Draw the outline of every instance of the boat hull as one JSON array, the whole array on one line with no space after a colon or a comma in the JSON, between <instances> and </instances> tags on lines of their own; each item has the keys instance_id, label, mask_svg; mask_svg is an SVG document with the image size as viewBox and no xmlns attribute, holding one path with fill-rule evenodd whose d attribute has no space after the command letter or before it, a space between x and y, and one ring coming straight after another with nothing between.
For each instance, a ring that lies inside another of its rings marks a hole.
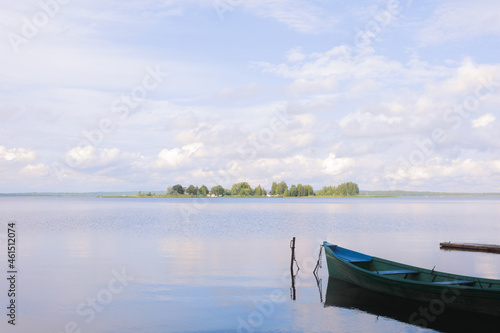
<instances>
[{"instance_id":1,"label":"boat hull","mask_svg":"<svg viewBox=\"0 0 500 333\"><path fill-rule=\"evenodd\" d=\"M465 286L451 285L442 285L417 281L399 277L388 277L359 267L343 259L336 254L331 244L325 242L325 251L329 274L329 276L347 282L357 285L363 288L385 294L425 302L429 302L429 305L435 309L439 309L448 307L456 309L481 313L496 316L500 316L500 289L491 289L473 288ZM427 275L429 271L424 269L407 265L385 261L398 266L402 269L415 270ZM464 280L467 279L478 279L478 278L440 273L442 275ZM381 258L371 257L379 260Z\"/></svg>"}]
</instances>

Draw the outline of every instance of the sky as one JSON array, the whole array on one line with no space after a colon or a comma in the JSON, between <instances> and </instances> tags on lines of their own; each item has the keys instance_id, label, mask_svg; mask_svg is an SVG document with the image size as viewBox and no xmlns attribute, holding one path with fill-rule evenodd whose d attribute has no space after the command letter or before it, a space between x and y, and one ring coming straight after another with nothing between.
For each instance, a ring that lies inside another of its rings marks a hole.
<instances>
[{"instance_id":1,"label":"sky","mask_svg":"<svg viewBox=\"0 0 500 333\"><path fill-rule=\"evenodd\" d=\"M231 187L233 183L244 181L269 189L273 182L310 184L316 189L353 180L363 190L420 190L458 192L500 192L500 2L495 0L441 1L227 0L24 0L0 0L0 192L66 192L164 190L175 184Z\"/></svg>"}]
</instances>

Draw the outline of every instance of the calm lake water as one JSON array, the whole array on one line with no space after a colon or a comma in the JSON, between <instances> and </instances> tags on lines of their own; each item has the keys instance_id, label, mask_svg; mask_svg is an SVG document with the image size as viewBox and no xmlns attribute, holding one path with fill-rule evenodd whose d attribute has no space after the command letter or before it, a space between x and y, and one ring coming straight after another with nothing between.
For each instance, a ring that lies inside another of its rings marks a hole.
<instances>
[{"instance_id":1,"label":"calm lake water","mask_svg":"<svg viewBox=\"0 0 500 333\"><path fill-rule=\"evenodd\" d=\"M377 302L367 303L374 296L328 279L325 258L320 273L322 281L319 289L312 272L317 262L320 245L324 240L368 254L446 272L500 279L500 255L496 254L439 250L439 242L448 241L500 244L500 198L397 198L203 199L131 199L4 197L0 199L0 271L7 276L7 222L15 221L17 230L17 308L16 327L7 324L7 280L0 281L1 332L292 332L430 332L435 331L409 324L408 319L419 305L406 309L395 300L386 299L383 306ZM290 298L290 240L296 236L296 257L300 270L295 281L296 301ZM444 323L434 328L441 331L459 331L453 324Z\"/></svg>"}]
</instances>

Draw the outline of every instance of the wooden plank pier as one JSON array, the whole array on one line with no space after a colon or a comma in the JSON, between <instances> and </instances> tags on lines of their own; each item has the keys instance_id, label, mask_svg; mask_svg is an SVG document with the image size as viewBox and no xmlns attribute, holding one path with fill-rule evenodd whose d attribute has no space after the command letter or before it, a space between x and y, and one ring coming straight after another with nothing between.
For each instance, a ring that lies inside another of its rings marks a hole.
<instances>
[{"instance_id":1,"label":"wooden plank pier","mask_svg":"<svg viewBox=\"0 0 500 333\"><path fill-rule=\"evenodd\" d=\"M485 244L465 243L458 243L444 242L439 244L441 249L452 250L475 251L483 252L498 253L500 254L500 245Z\"/></svg>"}]
</instances>

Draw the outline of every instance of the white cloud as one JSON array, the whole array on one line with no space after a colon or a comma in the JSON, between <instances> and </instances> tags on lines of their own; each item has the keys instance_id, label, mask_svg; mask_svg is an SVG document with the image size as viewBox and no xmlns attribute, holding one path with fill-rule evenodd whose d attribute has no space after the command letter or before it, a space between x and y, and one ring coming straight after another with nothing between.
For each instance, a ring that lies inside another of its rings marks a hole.
<instances>
[{"instance_id":1,"label":"white cloud","mask_svg":"<svg viewBox=\"0 0 500 333\"><path fill-rule=\"evenodd\" d=\"M495 121L496 119L497 118L493 115L489 113L488 113L476 119L472 120L473 127L476 128L487 126L489 124Z\"/></svg>"},{"instance_id":2,"label":"white cloud","mask_svg":"<svg viewBox=\"0 0 500 333\"><path fill-rule=\"evenodd\" d=\"M96 148L95 146L87 145L85 146L79 146L71 149L64 155L64 160L70 168L78 170L82 169L99 167L100 168L105 168L113 164L120 162L124 162L128 164L140 159L140 155L136 153L128 153L120 151L118 148Z\"/></svg>"},{"instance_id":3,"label":"white cloud","mask_svg":"<svg viewBox=\"0 0 500 333\"><path fill-rule=\"evenodd\" d=\"M260 16L271 18L285 24L292 29L302 33L314 33L327 31L331 29L334 25L338 23L338 19L331 13L326 12L319 7L308 2L297 0L253 0L251 1L243 1L242 5Z\"/></svg>"},{"instance_id":4,"label":"white cloud","mask_svg":"<svg viewBox=\"0 0 500 333\"><path fill-rule=\"evenodd\" d=\"M465 187L469 191L484 192L484 186L478 183L483 181L488 178L495 181L498 179L496 167L500 166L497 161L488 161L489 156L485 156L487 159L475 159L464 157L453 159L437 157L425 165L415 166L408 168L403 167L394 172L386 174L386 176L395 188L401 188L402 186L417 187L433 182L438 186L455 184L447 189L454 192L464 191ZM493 191L499 189L491 188Z\"/></svg>"},{"instance_id":5,"label":"white cloud","mask_svg":"<svg viewBox=\"0 0 500 333\"><path fill-rule=\"evenodd\" d=\"M345 158L337 158L335 154L334 153L330 153L328 157L323 161L324 173L331 175L338 175L355 165L355 160L352 158L347 157Z\"/></svg>"},{"instance_id":6,"label":"white cloud","mask_svg":"<svg viewBox=\"0 0 500 333\"><path fill-rule=\"evenodd\" d=\"M315 139L316 138L315 135L308 133L304 133L306 134L301 134L292 136L291 139L295 143L297 147L305 147L310 145Z\"/></svg>"},{"instance_id":7,"label":"white cloud","mask_svg":"<svg viewBox=\"0 0 500 333\"><path fill-rule=\"evenodd\" d=\"M302 52L302 48L300 47L295 47L287 52L286 56L288 61L292 62L296 62L304 60L306 57L306 55Z\"/></svg>"},{"instance_id":8,"label":"white cloud","mask_svg":"<svg viewBox=\"0 0 500 333\"><path fill-rule=\"evenodd\" d=\"M21 161L30 162L35 160L36 156L35 152L31 150L23 148L14 148L8 149L4 146L0 146L0 159L2 159L6 161L14 161L12 162Z\"/></svg>"},{"instance_id":9,"label":"white cloud","mask_svg":"<svg viewBox=\"0 0 500 333\"><path fill-rule=\"evenodd\" d=\"M387 116L383 114L374 115L374 114L367 112L356 112L347 115L339 121L339 125L343 134L347 136L363 136L367 137L374 136L391 135L397 133L401 133L405 130L402 124L403 118L398 116Z\"/></svg>"},{"instance_id":10,"label":"white cloud","mask_svg":"<svg viewBox=\"0 0 500 333\"><path fill-rule=\"evenodd\" d=\"M449 41L465 41L474 38L478 38L487 35L500 35L500 21L497 16L500 11L500 3L495 0L482 0L472 1L463 0L461 1L446 1L438 6L434 11L431 17L422 25L423 27L417 32L417 39L423 46L434 45Z\"/></svg>"},{"instance_id":11,"label":"white cloud","mask_svg":"<svg viewBox=\"0 0 500 333\"><path fill-rule=\"evenodd\" d=\"M157 165L161 167L163 166L167 166L175 168L175 167L179 167L183 162L187 161L189 154L185 152L178 148L175 148L170 150L166 149L161 150L159 154L158 155L158 160Z\"/></svg>"},{"instance_id":12,"label":"white cloud","mask_svg":"<svg viewBox=\"0 0 500 333\"><path fill-rule=\"evenodd\" d=\"M327 51L312 53L305 56L308 61L273 64L266 62L255 62L254 66L265 73L272 73L278 76L292 80L288 88L292 93L312 95L328 92L338 92L347 89L348 97L355 97L382 90L387 86L400 85L409 85L424 82L430 82L434 79L449 75L450 69L443 66L437 66L421 62L410 62L406 64L375 54L373 49L352 57L346 57L342 46L336 46ZM347 86L342 84L348 82Z\"/></svg>"},{"instance_id":13,"label":"white cloud","mask_svg":"<svg viewBox=\"0 0 500 333\"><path fill-rule=\"evenodd\" d=\"M493 170L498 173L499 171L500 173L500 160L496 160L491 162Z\"/></svg>"},{"instance_id":14,"label":"white cloud","mask_svg":"<svg viewBox=\"0 0 500 333\"><path fill-rule=\"evenodd\" d=\"M482 82L500 80L500 66L491 49L500 30L498 20L493 20L500 6L495 1L415 3L389 24L394 26L373 37L370 45L350 54L340 45L353 44L352 35L373 23L386 1L378 1L376 5L327 1L281 0L233 1L233 7L220 22L211 0L135 0L103 2L89 0L85 4L71 3L16 55L12 52L7 39L0 40L2 61L10 65L0 68L0 168L3 183L50 186L45 168L55 159L73 164L61 186L67 189L98 188L103 184L133 188L162 186L175 181L183 184L215 182L216 175L231 171L230 181L248 181L255 185L284 180L289 183L336 184L342 181L356 181L363 187L388 187L383 178L392 171L400 186L440 190L462 185L473 189L473 182L487 188L500 181L497 175L500 155L499 86L495 81L485 87ZM101 144L94 146L78 142L85 139L84 130L93 130L108 113L117 97L128 94L143 81L146 66L158 64L172 75L123 121L114 121L112 133L103 135ZM13 3L8 9L0 9L0 31L19 31L23 16L32 15L39 3L35 0ZM421 164L412 166L406 173L397 171L399 157L408 159L436 129L442 129L447 140L436 142ZM456 39L462 43L448 43L437 52L421 51L420 46L442 43ZM287 122L273 125L275 111L287 109ZM241 39L249 31L263 39ZM466 109L463 102L476 103L473 110ZM408 37L417 35L421 44ZM490 94L478 98L477 91ZM238 150L243 144L247 153Z\"/></svg>"},{"instance_id":15,"label":"white cloud","mask_svg":"<svg viewBox=\"0 0 500 333\"><path fill-rule=\"evenodd\" d=\"M95 147L88 145L89 146L79 147L75 147L68 151L66 155L67 159L73 160L75 165L81 165L95 159L96 155L95 156L96 149Z\"/></svg>"},{"instance_id":16,"label":"white cloud","mask_svg":"<svg viewBox=\"0 0 500 333\"><path fill-rule=\"evenodd\" d=\"M200 142L196 142L188 145L186 145L181 148L166 149L162 149L158 154L156 163L157 167L162 168L166 167L169 168L179 168L188 161L196 153L202 153L199 151L203 148L204 144Z\"/></svg>"},{"instance_id":17,"label":"white cloud","mask_svg":"<svg viewBox=\"0 0 500 333\"><path fill-rule=\"evenodd\" d=\"M20 172L23 176L34 177L34 178L39 177L47 176L49 173L49 167L43 164L29 164L20 170Z\"/></svg>"}]
</instances>

